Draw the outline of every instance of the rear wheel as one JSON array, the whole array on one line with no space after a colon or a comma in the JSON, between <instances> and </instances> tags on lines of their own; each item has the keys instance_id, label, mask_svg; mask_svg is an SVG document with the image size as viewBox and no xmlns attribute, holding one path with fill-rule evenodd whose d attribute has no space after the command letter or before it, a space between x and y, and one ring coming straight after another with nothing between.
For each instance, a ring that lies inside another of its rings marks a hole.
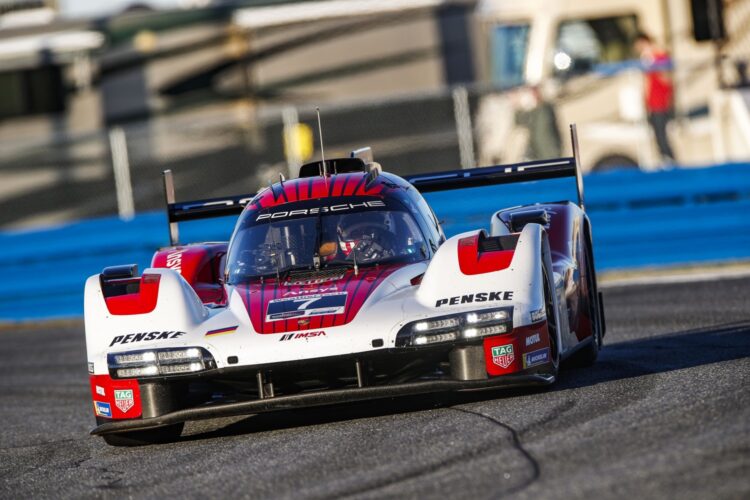
<instances>
[{"instance_id":1,"label":"rear wheel","mask_svg":"<svg viewBox=\"0 0 750 500\"><path fill-rule=\"evenodd\" d=\"M106 434L102 436L105 442L112 446L139 446L155 444L162 444L176 441L180 436L184 427L184 423L180 423L152 429L110 434Z\"/></svg>"}]
</instances>

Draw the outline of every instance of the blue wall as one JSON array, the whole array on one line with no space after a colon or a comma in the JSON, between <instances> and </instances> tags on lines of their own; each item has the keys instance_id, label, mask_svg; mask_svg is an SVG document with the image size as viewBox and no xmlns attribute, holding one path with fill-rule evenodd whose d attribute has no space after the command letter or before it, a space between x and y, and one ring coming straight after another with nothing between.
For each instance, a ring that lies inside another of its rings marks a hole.
<instances>
[{"instance_id":1,"label":"blue wall","mask_svg":"<svg viewBox=\"0 0 750 500\"><path fill-rule=\"evenodd\" d=\"M598 271L709 262L750 258L750 164L734 164L700 169L683 169L657 172L623 171L590 175L585 180L587 210L592 220ZM169 242L164 213L145 213L126 223L113 217L84 221L50 229L0 233L0 268L5 278L0 284L0 321L77 316L82 314L82 295L85 279L108 265L138 263L141 270L147 267L155 249ZM576 199L573 179L558 179L550 181L466 189L461 191L429 193L426 197L442 221L448 236L479 227L488 227L490 214L500 208L539 201ZM233 228L235 217L190 222L180 226L181 241L220 241L228 238Z\"/></svg>"}]
</instances>

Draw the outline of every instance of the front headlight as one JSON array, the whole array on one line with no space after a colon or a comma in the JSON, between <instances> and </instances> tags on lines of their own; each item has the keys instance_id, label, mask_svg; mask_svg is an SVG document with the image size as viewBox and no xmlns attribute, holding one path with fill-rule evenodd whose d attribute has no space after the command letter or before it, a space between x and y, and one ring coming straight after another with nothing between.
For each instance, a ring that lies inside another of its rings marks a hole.
<instances>
[{"instance_id":1,"label":"front headlight","mask_svg":"<svg viewBox=\"0 0 750 500\"><path fill-rule=\"evenodd\" d=\"M156 355L154 351L141 351L139 352L134 352L118 354L113 355L114 362L118 365L147 364L156 361Z\"/></svg>"},{"instance_id":2,"label":"front headlight","mask_svg":"<svg viewBox=\"0 0 750 500\"><path fill-rule=\"evenodd\" d=\"M466 314L466 322L469 324L481 324L505 321L509 318L509 312L505 309L497 309L499 310L474 312Z\"/></svg>"},{"instance_id":3,"label":"front headlight","mask_svg":"<svg viewBox=\"0 0 750 500\"><path fill-rule=\"evenodd\" d=\"M457 314L426 319L406 324L397 334L396 347L424 346L461 340L465 340L506 333L512 329L512 307L508 307Z\"/></svg>"},{"instance_id":4,"label":"front headlight","mask_svg":"<svg viewBox=\"0 0 750 500\"><path fill-rule=\"evenodd\" d=\"M196 347L188 348L174 348L134 351L108 354L108 364L110 375L114 378L135 378L194 373L216 368L215 361L209 352L202 348Z\"/></svg>"},{"instance_id":5,"label":"front headlight","mask_svg":"<svg viewBox=\"0 0 750 500\"><path fill-rule=\"evenodd\" d=\"M430 320L416 322L413 326L413 331L418 332L422 332L440 330L456 328L460 326L460 320L456 317L449 317L449 318Z\"/></svg>"}]
</instances>

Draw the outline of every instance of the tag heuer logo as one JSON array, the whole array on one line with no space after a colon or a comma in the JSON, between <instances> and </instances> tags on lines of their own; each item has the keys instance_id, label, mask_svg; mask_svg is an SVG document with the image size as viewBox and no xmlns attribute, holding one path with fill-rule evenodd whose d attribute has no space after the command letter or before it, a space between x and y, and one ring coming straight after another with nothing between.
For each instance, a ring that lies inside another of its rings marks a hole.
<instances>
[{"instance_id":1,"label":"tag heuer logo","mask_svg":"<svg viewBox=\"0 0 750 500\"><path fill-rule=\"evenodd\" d=\"M129 389L127 390L115 390L114 392L115 404L123 413L127 413L128 410L134 406L133 391Z\"/></svg>"},{"instance_id":2,"label":"tag heuer logo","mask_svg":"<svg viewBox=\"0 0 750 500\"><path fill-rule=\"evenodd\" d=\"M492 351L493 363L504 368L508 368L514 360L513 344L505 345L492 347Z\"/></svg>"}]
</instances>

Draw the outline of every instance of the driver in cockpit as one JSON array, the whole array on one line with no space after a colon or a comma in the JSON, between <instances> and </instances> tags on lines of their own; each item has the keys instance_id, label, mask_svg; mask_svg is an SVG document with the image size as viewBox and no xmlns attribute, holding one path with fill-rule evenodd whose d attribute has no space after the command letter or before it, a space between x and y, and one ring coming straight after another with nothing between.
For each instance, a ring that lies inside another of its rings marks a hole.
<instances>
[{"instance_id":1,"label":"driver in cockpit","mask_svg":"<svg viewBox=\"0 0 750 500\"><path fill-rule=\"evenodd\" d=\"M320 251L320 255L328 262L335 260L344 261L352 261L356 258L357 262L362 263L374 262L391 258L399 254L397 247L397 239L394 233L396 228L392 217L389 213L377 211L344 215L339 218L335 231L335 238L331 238L331 231L324 232Z\"/></svg>"}]
</instances>

